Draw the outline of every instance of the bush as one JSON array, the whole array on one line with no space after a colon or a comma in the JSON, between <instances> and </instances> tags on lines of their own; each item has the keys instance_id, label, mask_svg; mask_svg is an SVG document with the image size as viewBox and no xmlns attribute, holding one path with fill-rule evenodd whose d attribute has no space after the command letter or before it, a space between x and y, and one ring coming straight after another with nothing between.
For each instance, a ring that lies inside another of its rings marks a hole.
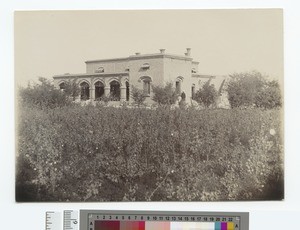
<instances>
[{"instance_id":1,"label":"bush","mask_svg":"<svg viewBox=\"0 0 300 230\"><path fill-rule=\"evenodd\" d=\"M207 108L212 105L216 103L216 101L218 94L214 86L209 84L211 83L207 82L197 91L195 95L195 99L199 104L203 105Z\"/></svg>"},{"instance_id":2,"label":"bush","mask_svg":"<svg viewBox=\"0 0 300 230\"><path fill-rule=\"evenodd\" d=\"M76 83L76 79L72 79L74 80L69 80L69 81L65 83L65 88L63 92L68 96L72 98L73 101L80 95L81 89L77 82Z\"/></svg>"},{"instance_id":3,"label":"bush","mask_svg":"<svg viewBox=\"0 0 300 230\"><path fill-rule=\"evenodd\" d=\"M281 92L280 89L278 82L274 81L269 81L271 82L266 82L264 86L257 94L255 100L255 105L262 108L269 109L280 107L282 106Z\"/></svg>"},{"instance_id":4,"label":"bush","mask_svg":"<svg viewBox=\"0 0 300 230\"><path fill-rule=\"evenodd\" d=\"M281 106L281 94L278 83L275 81L268 81L267 78L260 73L255 71L251 72L237 73L230 75L231 79L227 85L228 100L232 108L241 107L260 107L269 109L279 107Z\"/></svg>"},{"instance_id":5,"label":"bush","mask_svg":"<svg viewBox=\"0 0 300 230\"><path fill-rule=\"evenodd\" d=\"M144 102L147 96L145 94L143 90L139 89L136 87L132 85L131 88L131 96L135 103L138 107L142 105L143 105Z\"/></svg>"},{"instance_id":6,"label":"bush","mask_svg":"<svg viewBox=\"0 0 300 230\"><path fill-rule=\"evenodd\" d=\"M177 95L174 88L172 83L168 82L165 86L154 86L153 84L152 88L154 95L152 99L160 105L170 105L175 104L175 103L177 99Z\"/></svg>"},{"instance_id":7,"label":"bush","mask_svg":"<svg viewBox=\"0 0 300 230\"><path fill-rule=\"evenodd\" d=\"M48 80L45 78L40 77L39 79L39 83L35 83L33 86L29 85L25 88L20 88L19 92L20 100L19 102L22 104L24 103L24 104L42 109L60 107L65 106L70 104L69 96L67 95L59 89L56 89L52 83Z\"/></svg>"},{"instance_id":8,"label":"bush","mask_svg":"<svg viewBox=\"0 0 300 230\"><path fill-rule=\"evenodd\" d=\"M280 119L281 115L279 110L245 109L217 110L173 109L164 106L153 110L141 108L117 108L98 106L81 106L73 105L68 107L42 110L23 107L19 112L17 140L18 146L17 161L22 167L17 170L18 179L17 188L18 201L119 201L123 200L138 201L160 201L233 200L283 199L283 193L283 177L283 154Z\"/></svg>"},{"instance_id":9,"label":"bush","mask_svg":"<svg viewBox=\"0 0 300 230\"><path fill-rule=\"evenodd\" d=\"M250 106L250 107L254 105L256 96L258 91L261 91L262 88L265 82L264 83L264 78L261 73L257 72L253 72L237 73L230 75L230 80L227 86L228 98L230 104L232 108L240 107L242 106L246 106L244 107Z\"/></svg>"}]
</instances>

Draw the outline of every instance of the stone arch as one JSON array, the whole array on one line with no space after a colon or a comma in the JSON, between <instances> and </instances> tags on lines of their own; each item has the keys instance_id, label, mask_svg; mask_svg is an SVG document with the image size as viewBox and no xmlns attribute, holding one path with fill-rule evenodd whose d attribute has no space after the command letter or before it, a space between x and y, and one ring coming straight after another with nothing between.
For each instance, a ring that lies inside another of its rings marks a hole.
<instances>
[{"instance_id":1,"label":"stone arch","mask_svg":"<svg viewBox=\"0 0 300 230\"><path fill-rule=\"evenodd\" d=\"M182 76L178 76L176 79L176 81L183 81L184 79L184 77Z\"/></svg>"},{"instance_id":2,"label":"stone arch","mask_svg":"<svg viewBox=\"0 0 300 230\"><path fill-rule=\"evenodd\" d=\"M142 63L141 69L142 69L146 70L150 68L150 64L147 62L143 64Z\"/></svg>"},{"instance_id":3,"label":"stone arch","mask_svg":"<svg viewBox=\"0 0 300 230\"><path fill-rule=\"evenodd\" d=\"M148 80L146 81L152 82L152 78L150 76L146 75L147 76L141 76L138 81L140 82L143 81Z\"/></svg>"},{"instance_id":4,"label":"stone arch","mask_svg":"<svg viewBox=\"0 0 300 230\"><path fill-rule=\"evenodd\" d=\"M82 100L89 100L90 98L90 83L89 85L88 81L83 80L79 82L79 85L81 89L80 98Z\"/></svg>"},{"instance_id":5,"label":"stone arch","mask_svg":"<svg viewBox=\"0 0 300 230\"><path fill-rule=\"evenodd\" d=\"M116 77L113 77L111 78L107 81L110 86L111 82L115 81L119 83L121 85L120 79Z\"/></svg>"},{"instance_id":6,"label":"stone arch","mask_svg":"<svg viewBox=\"0 0 300 230\"><path fill-rule=\"evenodd\" d=\"M57 85L60 85L62 83L66 83L66 80L61 80L59 81L58 81Z\"/></svg>"},{"instance_id":7,"label":"stone arch","mask_svg":"<svg viewBox=\"0 0 300 230\"><path fill-rule=\"evenodd\" d=\"M120 87L121 85L119 81L115 79L113 79L109 81L110 89L110 96L111 100L116 101L120 101Z\"/></svg>"},{"instance_id":8,"label":"stone arch","mask_svg":"<svg viewBox=\"0 0 300 230\"><path fill-rule=\"evenodd\" d=\"M100 81L104 86L105 88L106 85L105 80L102 78L96 77L98 78L95 78L92 82L93 85L95 85L95 83Z\"/></svg>"},{"instance_id":9,"label":"stone arch","mask_svg":"<svg viewBox=\"0 0 300 230\"><path fill-rule=\"evenodd\" d=\"M59 89L63 91L65 90L66 86L66 82L63 80L59 82L58 85Z\"/></svg>"},{"instance_id":10,"label":"stone arch","mask_svg":"<svg viewBox=\"0 0 300 230\"><path fill-rule=\"evenodd\" d=\"M122 79L122 84L121 85L125 84L123 85L125 85L127 81L129 84L129 78L127 77L123 78Z\"/></svg>"},{"instance_id":11,"label":"stone arch","mask_svg":"<svg viewBox=\"0 0 300 230\"><path fill-rule=\"evenodd\" d=\"M103 81L102 80L98 80L94 82L95 96L95 100L100 100L100 98L104 96L105 89L105 85Z\"/></svg>"},{"instance_id":12,"label":"stone arch","mask_svg":"<svg viewBox=\"0 0 300 230\"><path fill-rule=\"evenodd\" d=\"M78 85L83 84L81 83L86 82L90 87L91 83L88 79L81 79L78 81Z\"/></svg>"}]
</instances>

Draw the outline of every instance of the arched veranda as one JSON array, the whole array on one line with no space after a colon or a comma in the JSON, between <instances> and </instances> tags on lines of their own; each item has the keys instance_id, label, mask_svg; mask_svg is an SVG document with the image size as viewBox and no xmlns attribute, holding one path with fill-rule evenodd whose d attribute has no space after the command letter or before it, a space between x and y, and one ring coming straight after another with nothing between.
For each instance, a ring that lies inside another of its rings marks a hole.
<instances>
[{"instance_id":1,"label":"arched veranda","mask_svg":"<svg viewBox=\"0 0 300 230\"><path fill-rule=\"evenodd\" d=\"M80 84L81 92L80 96L81 100L89 100L90 98L90 87L88 83L87 82L83 82Z\"/></svg>"},{"instance_id":2,"label":"arched veranda","mask_svg":"<svg viewBox=\"0 0 300 230\"><path fill-rule=\"evenodd\" d=\"M120 83L118 81L114 80L110 82L110 96L111 100L116 101L120 101Z\"/></svg>"},{"instance_id":3,"label":"arched veranda","mask_svg":"<svg viewBox=\"0 0 300 230\"><path fill-rule=\"evenodd\" d=\"M104 84L100 81L98 81L94 84L95 88L95 100L99 100L100 98L104 96L105 89L104 88Z\"/></svg>"}]
</instances>

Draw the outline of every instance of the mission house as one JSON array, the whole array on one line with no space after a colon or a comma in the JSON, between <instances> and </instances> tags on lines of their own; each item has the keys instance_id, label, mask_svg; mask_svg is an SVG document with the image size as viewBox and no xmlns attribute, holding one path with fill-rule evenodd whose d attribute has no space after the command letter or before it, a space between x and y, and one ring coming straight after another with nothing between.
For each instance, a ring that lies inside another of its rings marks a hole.
<instances>
[{"instance_id":1,"label":"mission house","mask_svg":"<svg viewBox=\"0 0 300 230\"><path fill-rule=\"evenodd\" d=\"M53 77L55 86L63 90L67 81L75 79L81 89L80 95L76 100L100 100L104 95L115 101L132 101L130 94L131 87L132 85L143 90L147 97L146 101L151 103L152 93L152 89L151 85L162 85L168 82L172 82L176 91L179 96L184 92L186 102L190 103L199 87L208 81L212 81L216 77L207 75L199 75L198 70L199 62L195 61L191 56L191 49L187 48L186 53L179 55L165 53L165 49L160 49L160 53L148 54L137 53L128 57L120 58L93 60L86 61L86 73L80 74L71 74L57 75ZM220 85L218 90L220 90L223 84L223 81Z\"/></svg>"}]
</instances>

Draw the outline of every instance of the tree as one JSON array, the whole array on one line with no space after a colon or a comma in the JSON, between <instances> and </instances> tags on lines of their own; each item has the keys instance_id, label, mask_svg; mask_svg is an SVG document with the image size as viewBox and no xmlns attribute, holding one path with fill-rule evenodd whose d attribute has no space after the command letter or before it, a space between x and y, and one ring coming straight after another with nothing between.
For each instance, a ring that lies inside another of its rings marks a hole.
<instances>
[{"instance_id":1,"label":"tree","mask_svg":"<svg viewBox=\"0 0 300 230\"><path fill-rule=\"evenodd\" d=\"M215 85L212 85L208 82L207 82L196 92L195 96L195 100L200 104L202 104L207 108L216 102L217 97L218 95L217 91L214 86Z\"/></svg>"},{"instance_id":2,"label":"tree","mask_svg":"<svg viewBox=\"0 0 300 230\"><path fill-rule=\"evenodd\" d=\"M282 101L280 88L278 82L273 80L274 81L266 82L266 83L263 88L259 91L257 95L256 94L255 103L256 107L262 107L260 108L270 109L280 107L282 106Z\"/></svg>"},{"instance_id":3,"label":"tree","mask_svg":"<svg viewBox=\"0 0 300 230\"><path fill-rule=\"evenodd\" d=\"M23 103L27 105L37 107L41 109L48 108L52 108L64 106L69 104L71 102L70 101L67 95L60 90L55 88L53 84L47 79L42 77L39 78L39 83L35 83L33 86L29 85L25 88L20 88L19 95L20 95L21 103Z\"/></svg>"},{"instance_id":4,"label":"tree","mask_svg":"<svg viewBox=\"0 0 300 230\"><path fill-rule=\"evenodd\" d=\"M256 71L252 71L254 72L237 73L230 75L231 78L227 86L228 99L230 104L232 108L241 107L259 107L268 109L282 106L281 105L281 94L278 82L273 80L271 81L267 79L267 77Z\"/></svg>"},{"instance_id":5,"label":"tree","mask_svg":"<svg viewBox=\"0 0 300 230\"><path fill-rule=\"evenodd\" d=\"M257 95L257 92L261 91L265 83L265 80L261 73L254 71L253 72L235 73L228 76L231 78L228 83L227 86L228 99L231 106L233 108L244 106L249 107L249 106L253 106L255 103L255 99Z\"/></svg>"},{"instance_id":6,"label":"tree","mask_svg":"<svg viewBox=\"0 0 300 230\"><path fill-rule=\"evenodd\" d=\"M76 83L76 79L72 79L74 80L69 80L65 85L64 93L70 97L72 97L73 102L76 98L76 97L80 95L81 90L77 82Z\"/></svg>"},{"instance_id":7,"label":"tree","mask_svg":"<svg viewBox=\"0 0 300 230\"><path fill-rule=\"evenodd\" d=\"M174 88L172 83L170 82L163 86L152 86L152 90L154 94L152 99L160 105L170 105L175 103L177 99L177 95Z\"/></svg>"},{"instance_id":8,"label":"tree","mask_svg":"<svg viewBox=\"0 0 300 230\"><path fill-rule=\"evenodd\" d=\"M142 105L144 102L146 98L147 97L142 89L138 89L138 88L132 85L131 88L131 96L135 103L138 107Z\"/></svg>"}]
</instances>

